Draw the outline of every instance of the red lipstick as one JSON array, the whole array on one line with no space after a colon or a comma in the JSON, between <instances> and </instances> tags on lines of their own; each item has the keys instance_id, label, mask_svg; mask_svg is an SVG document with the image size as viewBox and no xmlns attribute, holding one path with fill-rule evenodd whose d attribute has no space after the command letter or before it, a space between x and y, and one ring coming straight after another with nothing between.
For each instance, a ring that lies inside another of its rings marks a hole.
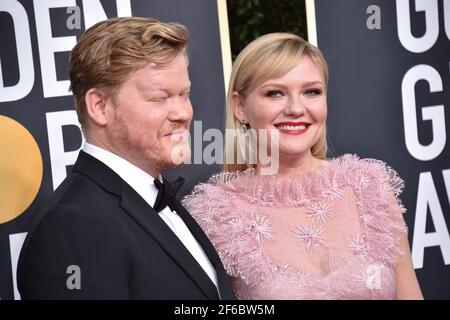
<instances>
[{"instance_id":1,"label":"red lipstick","mask_svg":"<svg viewBox=\"0 0 450 320\"><path fill-rule=\"evenodd\" d=\"M288 121L284 122L279 122L274 124L274 126L278 129L280 133L297 135L305 133L311 124L312 123L304 122L295 122Z\"/></svg>"}]
</instances>

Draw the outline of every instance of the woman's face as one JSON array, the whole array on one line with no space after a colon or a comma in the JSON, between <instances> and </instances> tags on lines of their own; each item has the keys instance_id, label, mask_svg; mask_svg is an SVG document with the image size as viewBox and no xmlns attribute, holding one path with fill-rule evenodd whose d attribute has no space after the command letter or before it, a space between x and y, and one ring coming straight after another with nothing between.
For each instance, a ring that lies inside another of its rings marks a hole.
<instances>
[{"instance_id":1,"label":"woman's face","mask_svg":"<svg viewBox=\"0 0 450 320\"><path fill-rule=\"evenodd\" d=\"M260 132L260 129L277 130L279 134L279 156L281 162L284 158L296 158L310 152L311 148L318 140L323 132L326 120L327 108L325 85L321 70L313 63L308 56L300 60L297 66L280 78L268 80L256 88L244 99L235 94L233 102L236 116L242 123L244 119L250 126Z\"/></svg>"}]
</instances>

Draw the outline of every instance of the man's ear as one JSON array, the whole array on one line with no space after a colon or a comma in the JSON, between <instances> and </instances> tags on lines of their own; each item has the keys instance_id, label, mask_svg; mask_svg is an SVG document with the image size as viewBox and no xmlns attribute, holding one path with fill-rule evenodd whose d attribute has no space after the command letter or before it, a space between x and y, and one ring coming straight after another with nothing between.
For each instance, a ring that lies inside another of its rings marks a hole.
<instances>
[{"instance_id":1,"label":"man's ear","mask_svg":"<svg viewBox=\"0 0 450 320\"><path fill-rule=\"evenodd\" d=\"M85 98L86 110L89 117L93 122L100 126L103 126L107 124L107 113L106 115L107 98L105 94L101 91L95 88L90 88L86 93Z\"/></svg>"},{"instance_id":2,"label":"man's ear","mask_svg":"<svg viewBox=\"0 0 450 320\"><path fill-rule=\"evenodd\" d=\"M232 105L234 114L238 121L242 123L247 123L245 111L243 105L242 100L238 92L236 91L234 91L232 95Z\"/></svg>"}]
</instances>

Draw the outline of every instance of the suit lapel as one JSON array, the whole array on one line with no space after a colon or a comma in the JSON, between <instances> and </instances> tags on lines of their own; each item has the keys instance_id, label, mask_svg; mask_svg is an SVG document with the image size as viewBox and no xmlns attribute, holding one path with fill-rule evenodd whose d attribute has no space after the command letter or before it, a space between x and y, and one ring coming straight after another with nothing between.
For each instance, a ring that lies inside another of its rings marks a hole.
<instances>
[{"instance_id":1,"label":"suit lapel","mask_svg":"<svg viewBox=\"0 0 450 320\"><path fill-rule=\"evenodd\" d=\"M218 255L215 249L209 239L195 220L183 206L177 201L175 206L175 210L182 219L198 242L199 242L202 247L216 270L217 275L220 294L221 298L225 300L234 300L235 298L231 290L228 276Z\"/></svg>"},{"instance_id":2,"label":"suit lapel","mask_svg":"<svg viewBox=\"0 0 450 320\"><path fill-rule=\"evenodd\" d=\"M210 299L219 299L218 293L216 287L209 278L202 268L180 240L159 216L157 212L146 203L128 184L124 183L122 190L122 197L121 206L149 233L162 247L167 253L189 276L205 294Z\"/></svg>"},{"instance_id":3,"label":"suit lapel","mask_svg":"<svg viewBox=\"0 0 450 320\"><path fill-rule=\"evenodd\" d=\"M153 209L127 184L111 169L102 162L81 150L74 166L73 170L90 178L107 191L121 197L121 205L164 249L173 259L190 277L205 294L209 299L219 299L218 294L215 286L201 267L178 238ZM220 260L210 242L197 224L181 204L177 203L176 210L194 236L203 248L208 257L215 268L218 276L220 290L222 299L232 299L233 297L229 288L227 277Z\"/></svg>"}]
</instances>

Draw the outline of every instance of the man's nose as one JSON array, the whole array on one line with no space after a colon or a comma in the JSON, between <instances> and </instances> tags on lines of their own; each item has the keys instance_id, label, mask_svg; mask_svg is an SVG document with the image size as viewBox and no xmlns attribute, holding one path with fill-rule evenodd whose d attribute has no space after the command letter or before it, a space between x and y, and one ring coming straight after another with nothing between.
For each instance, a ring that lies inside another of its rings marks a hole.
<instances>
[{"instance_id":1,"label":"man's nose","mask_svg":"<svg viewBox=\"0 0 450 320\"><path fill-rule=\"evenodd\" d=\"M172 121L187 121L191 120L193 111L192 106L190 100L183 97L179 97L176 101L174 101L171 109L172 109L170 113L169 114L169 119Z\"/></svg>"}]
</instances>

